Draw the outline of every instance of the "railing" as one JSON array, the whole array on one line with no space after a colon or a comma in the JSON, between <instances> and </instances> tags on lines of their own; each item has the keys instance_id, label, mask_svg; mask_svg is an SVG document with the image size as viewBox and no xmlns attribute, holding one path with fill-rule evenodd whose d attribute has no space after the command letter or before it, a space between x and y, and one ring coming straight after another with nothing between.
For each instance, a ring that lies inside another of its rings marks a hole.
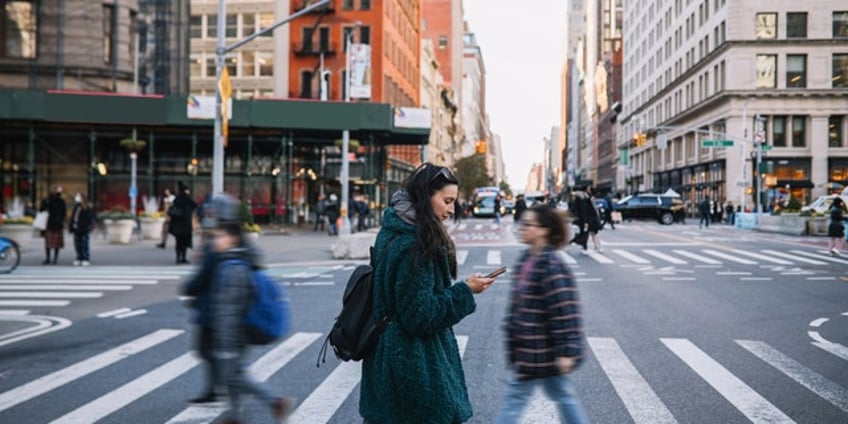
<instances>
[{"instance_id":1,"label":"railing","mask_svg":"<svg viewBox=\"0 0 848 424\"><path fill-rule=\"evenodd\" d=\"M298 56L311 56L318 55L322 53L325 55L335 55L337 51L336 43L316 43L292 43L292 51Z\"/></svg>"}]
</instances>

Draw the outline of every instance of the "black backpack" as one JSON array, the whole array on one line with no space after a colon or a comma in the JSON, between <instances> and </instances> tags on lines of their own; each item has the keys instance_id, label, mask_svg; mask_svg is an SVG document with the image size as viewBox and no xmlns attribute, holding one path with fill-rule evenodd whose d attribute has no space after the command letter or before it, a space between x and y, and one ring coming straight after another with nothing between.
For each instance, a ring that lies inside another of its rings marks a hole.
<instances>
[{"instance_id":1,"label":"black backpack","mask_svg":"<svg viewBox=\"0 0 848 424\"><path fill-rule=\"evenodd\" d=\"M342 301L342 308L319 353L317 366L326 361L327 344L331 345L337 357L343 361L358 361L367 357L372 351L380 334L385 330L392 318L388 315L381 317L375 316L373 308L373 274L376 256L373 245L370 249L370 264L356 266L347 282Z\"/></svg>"}]
</instances>

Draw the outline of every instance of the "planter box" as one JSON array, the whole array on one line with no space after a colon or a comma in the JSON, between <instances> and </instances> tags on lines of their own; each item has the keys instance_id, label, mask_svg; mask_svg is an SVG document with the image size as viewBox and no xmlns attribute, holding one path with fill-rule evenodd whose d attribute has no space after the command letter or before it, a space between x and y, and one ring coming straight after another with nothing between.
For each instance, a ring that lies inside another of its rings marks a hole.
<instances>
[{"instance_id":1,"label":"planter box","mask_svg":"<svg viewBox=\"0 0 848 424\"><path fill-rule=\"evenodd\" d=\"M159 240L161 236L161 231L163 227L165 221L164 217L159 218L141 217L140 219L141 231L143 239Z\"/></svg>"},{"instance_id":2,"label":"planter box","mask_svg":"<svg viewBox=\"0 0 848 424\"><path fill-rule=\"evenodd\" d=\"M256 232L245 232L244 235L246 239L247 240L254 245L257 244L259 236L260 233Z\"/></svg>"},{"instance_id":3,"label":"planter box","mask_svg":"<svg viewBox=\"0 0 848 424\"><path fill-rule=\"evenodd\" d=\"M826 236L828 233L828 228L830 220L826 217L815 217L809 219L807 223L808 227L808 234L814 236Z\"/></svg>"},{"instance_id":4,"label":"planter box","mask_svg":"<svg viewBox=\"0 0 848 424\"><path fill-rule=\"evenodd\" d=\"M4 224L0 226L0 236L7 237L20 243L27 240L31 240L33 237L34 228L30 225L24 224Z\"/></svg>"},{"instance_id":5,"label":"planter box","mask_svg":"<svg viewBox=\"0 0 848 424\"><path fill-rule=\"evenodd\" d=\"M126 219L118 220L107 220L109 219L103 221L106 228L107 236L110 243L117 244L129 244L132 236L132 232L135 226L135 221Z\"/></svg>"},{"instance_id":6,"label":"planter box","mask_svg":"<svg viewBox=\"0 0 848 424\"><path fill-rule=\"evenodd\" d=\"M758 216L757 231L779 233L801 236L806 234L807 230L807 223L808 217L803 217L796 214L792 215L785 214L781 215L767 215L763 214Z\"/></svg>"}]
</instances>

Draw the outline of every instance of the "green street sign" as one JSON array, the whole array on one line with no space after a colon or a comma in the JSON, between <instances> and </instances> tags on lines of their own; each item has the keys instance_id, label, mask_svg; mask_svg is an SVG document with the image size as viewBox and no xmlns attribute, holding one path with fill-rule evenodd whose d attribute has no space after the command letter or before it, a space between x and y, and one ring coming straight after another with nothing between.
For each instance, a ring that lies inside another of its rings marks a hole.
<instances>
[{"instance_id":1,"label":"green street sign","mask_svg":"<svg viewBox=\"0 0 848 424\"><path fill-rule=\"evenodd\" d=\"M701 148L714 147L732 147L734 143L732 140L701 140Z\"/></svg>"},{"instance_id":2,"label":"green street sign","mask_svg":"<svg viewBox=\"0 0 848 424\"><path fill-rule=\"evenodd\" d=\"M769 151L773 149L773 146L771 145L765 144L761 144L761 146L760 146L762 151Z\"/></svg>"}]
</instances>

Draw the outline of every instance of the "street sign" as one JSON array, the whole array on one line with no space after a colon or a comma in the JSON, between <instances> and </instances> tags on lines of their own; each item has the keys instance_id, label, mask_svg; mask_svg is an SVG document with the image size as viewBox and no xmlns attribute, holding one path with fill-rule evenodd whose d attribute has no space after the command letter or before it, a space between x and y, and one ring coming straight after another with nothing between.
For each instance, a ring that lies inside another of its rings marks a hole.
<instances>
[{"instance_id":1,"label":"street sign","mask_svg":"<svg viewBox=\"0 0 848 424\"><path fill-rule=\"evenodd\" d=\"M761 144L760 146L762 151L769 151L773 149L773 146L771 145L765 144Z\"/></svg>"},{"instance_id":2,"label":"street sign","mask_svg":"<svg viewBox=\"0 0 848 424\"><path fill-rule=\"evenodd\" d=\"M138 190L137 186L131 186L129 189L129 197L134 198L138 196Z\"/></svg>"},{"instance_id":3,"label":"street sign","mask_svg":"<svg viewBox=\"0 0 848 424\"><path fill-rule=\"evenodd\" d=\"M714 147L732 147L734 143L732 140L701 140L701 148Z\"/></svg>"},{"instance_id":4,"label":"street sign","mask_svg":"<svg viewBox=\"0 0 848 424\"><path fill-rule=\"evenodd\" d=\"M748 187L752 184L750 182L742 181L738 182L737 181L737 186L740 187Z\"/></svg>"}]
</instances>

